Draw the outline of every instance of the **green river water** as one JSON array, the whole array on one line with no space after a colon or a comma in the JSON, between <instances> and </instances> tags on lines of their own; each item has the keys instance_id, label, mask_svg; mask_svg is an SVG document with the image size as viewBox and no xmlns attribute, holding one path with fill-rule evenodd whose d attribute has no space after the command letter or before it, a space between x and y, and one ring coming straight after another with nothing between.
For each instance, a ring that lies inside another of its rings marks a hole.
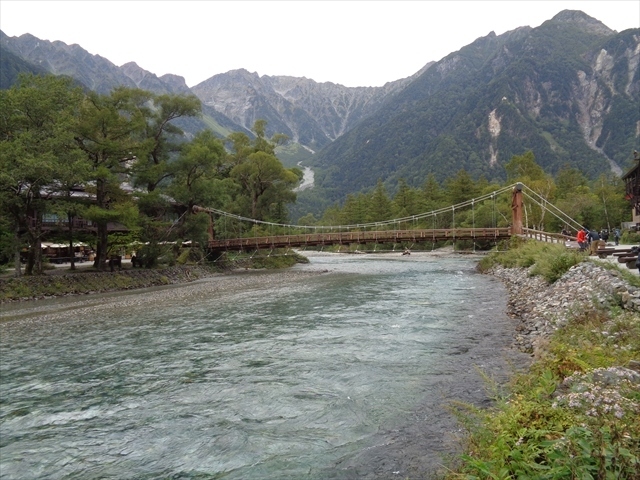
<instances>
[{"instance_id":1,"label":"green river water","mask_svg":"<svg viewBox=\"0 0 640 480\"><path fill-rule=\"evenodd\" d=\"M216 276L191 286L81 299L33 303L5 309L0 324L0 478L5 479L304 479L429 478L443 462L442 455L455 450L458 427L445 407L454 398L486 405L487 399L477 368L503 378L517 354L509 351L514 326L505 314L506 292L497 280L475 272L477 258L386 255L310 255L311 264L295 266L289 273L239 275L236 286L219 291L210 286L230 280Z\"/></svg>"}]
</instances>

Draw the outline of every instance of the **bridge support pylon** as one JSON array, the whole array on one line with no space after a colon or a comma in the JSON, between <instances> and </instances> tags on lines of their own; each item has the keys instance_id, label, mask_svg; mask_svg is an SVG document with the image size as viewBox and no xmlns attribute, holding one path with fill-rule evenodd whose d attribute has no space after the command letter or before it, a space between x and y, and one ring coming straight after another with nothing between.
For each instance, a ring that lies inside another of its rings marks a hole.
<instances>
[{"instance_id":1,"label":"bridge support pylon","mask_svg":"<svg viewBox=\"0 0 640 480\"><path fill-rule=\"evenodd\" d=\"M523 234L523 211L522 194L523 183L517 183L514 187L512 194L512 214L511 235L519 235Z\"/></svg>"}]
</instances>

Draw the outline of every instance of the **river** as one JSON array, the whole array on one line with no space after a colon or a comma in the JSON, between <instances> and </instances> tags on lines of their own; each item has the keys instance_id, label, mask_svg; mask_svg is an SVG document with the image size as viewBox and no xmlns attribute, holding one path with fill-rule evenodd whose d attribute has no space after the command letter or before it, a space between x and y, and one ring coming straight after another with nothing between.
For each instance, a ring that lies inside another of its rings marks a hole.
<instances>
[{"instance_id":1,"label":"river","mask_svg":"<svg viewBox=\"0 0 640 480\"><path fill-rule=\"evenodd\" d=\"M503 380L513 364L522 366L526 359L509 348L514 326L505 314L506 292L498 280L475 272L476 257L438 257L427 254L343 255L309 253L310 264L296 266L287 273L253 273L209 278L187 286L23 304L4 309L0 330L0 470L3 479L219 479L332 479L427 478L442 465L442 455L455 449L458 427L445 406L454 399L486 405L488 401L478 369Z\"/></svg>"}]
</instances>

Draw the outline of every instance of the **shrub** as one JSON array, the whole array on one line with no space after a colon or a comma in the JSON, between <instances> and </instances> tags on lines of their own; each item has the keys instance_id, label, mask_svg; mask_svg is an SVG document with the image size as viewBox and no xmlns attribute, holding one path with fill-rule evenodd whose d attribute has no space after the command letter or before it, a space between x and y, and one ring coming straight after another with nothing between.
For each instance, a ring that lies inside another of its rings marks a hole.
<instances>
[{"instance_id":1,"label":"shrub","mask_svg":"<svg viewBox=\"0 0 640 480\"><path fill-rule=\"evenodd\" d=\"M620 243L625 244L635 245L640 244L640 232L624 231L621 236Z\"/></svg>"},{"instance_id":2,"label":"shrub","mask_svg":"<svg viewBox=\"0 0 640 480\"><path fill-rule=\"evenodd\" d=\"M562 244L549 244L533 240L523 240L515 237L507 245L508 251L493 252L482 259L478 267L481 271L485 271L498 264L508 268L520 267L525 268L534 267L529 271L533 275L540 275L550 283L554 282L573 266L585 260L586 256L581 252L569 250Z\"/></svg>"},{"instance_id":3,"label":"shrub","mask_svg":"<svg viewBox=\"0 0 640 480\"><path fill-rule=\"evenodd\" d=\"M563 247L551 249L537 259L530 273L534 275L542 276L548 283L552 283L560 278L572 267L582 262L585 258L583 254L575 251L570 251Z\"/></svg>"}]
</instances>

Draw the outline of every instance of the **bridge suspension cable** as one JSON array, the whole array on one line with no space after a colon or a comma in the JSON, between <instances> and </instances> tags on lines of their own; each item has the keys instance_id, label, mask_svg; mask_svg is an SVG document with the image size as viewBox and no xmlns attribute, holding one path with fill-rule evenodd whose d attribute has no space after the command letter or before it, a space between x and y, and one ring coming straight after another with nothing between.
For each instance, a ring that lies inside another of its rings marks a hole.
<instances>
[{"instance_id":1,"label":"bridge suspension cable","mask_svg":"<svg viewBox=\"0 0 640 480\"><path fill-rule=\"evenodd\" d=\"M526 197L541 208L555 217L562 222L577 230L584 228L582 225L567 214L554 205L545 200L541 195L525 185L523 185L523 192Z\"/></svg>"},{"instance_id":2,"label":"bridge suspension cable","mask_svg":"<svg viewBox=\"0 0 640 480\"><path fill-rule=\"evenodd\" d=\"M435 226L435 219L437 215L452 211L454 225L455 223L455 211L461 209L471 206L472 210L477 203L491 199L493 203L494 217L495 215L495 200L498 195L513 191L514 184L512 184L489 193L457 204L414 215L381 221L341 225L298 225L264 221L250 218L213 208L197 207L198 210L218 215L222 217L234 219L239 221L251 223L255 225L263 225L271 227L276 227L315 230L336 230L340 231L344 230L357 229L385 226L405 222L413 222L414 224L419 220L433 217Z\"/></svg>"}]
</instances>

